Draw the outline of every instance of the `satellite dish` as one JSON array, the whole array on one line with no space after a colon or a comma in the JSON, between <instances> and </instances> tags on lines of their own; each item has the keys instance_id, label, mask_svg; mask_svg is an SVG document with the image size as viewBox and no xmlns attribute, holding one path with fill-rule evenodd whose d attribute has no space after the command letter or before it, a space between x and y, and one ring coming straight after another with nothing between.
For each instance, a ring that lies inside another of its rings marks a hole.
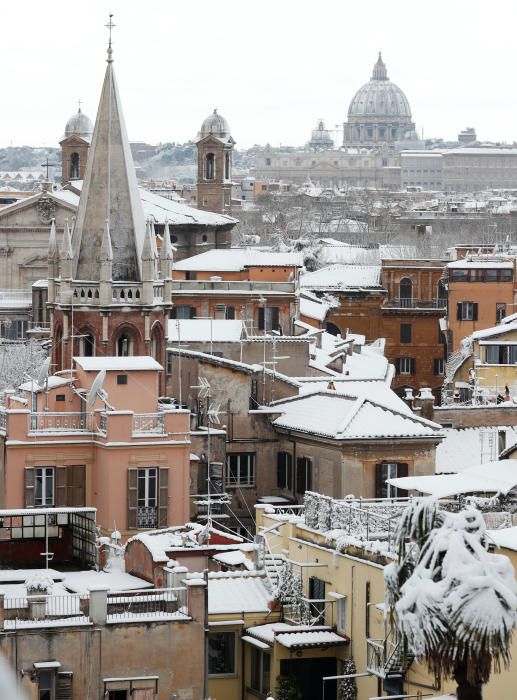
<instances>
[{"instance_id":1,"label":"satellite dish","mask_svg":"<svg viewBox=\"0 0 517 700\"><path fill-rule=\"evenodd\" d=\"M104 394L102 391L102 386L104 382L106 375L106 370L102 369L96 376L88 393L86 398L86 402L89 407L93 407L97 398L98 397L103 399Z\"/></svg>"},{"instance_id":2,"label":"satellite dish","mask_svg":"<svg viewBox=\"0 0 517 700\"><path fill-rule=\"evenodd\" d=\"M47 357L43 363L39 371L36 381L39 386L42 386L46 380L48 376L51 358Z\"/></svg>"}]
</instances>

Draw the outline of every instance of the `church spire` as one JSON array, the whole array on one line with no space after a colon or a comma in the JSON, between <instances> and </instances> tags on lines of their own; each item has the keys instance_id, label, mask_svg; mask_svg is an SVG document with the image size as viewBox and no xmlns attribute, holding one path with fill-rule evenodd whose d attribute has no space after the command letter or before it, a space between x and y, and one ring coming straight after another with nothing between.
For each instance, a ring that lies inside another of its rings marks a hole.
<instances>
[{"instance_id":1,"label":"church spire","mask_svg":"<svg viewBox=\"0 0 517 700\"><path fill-rule=\"evenodd\" d=\"M61 248L60 255L61 260L71 260L73 257L71 234L68 219L66 219L64 229Z\"/></svg>"},{"instance_id":2,"label":"church spire","mask_svg":"<svg viewBox=\"0 0 517 700\"><path fill-rule=\"evenodd\" d=\"M145 234L145 221L119 95L113 67L113 54L111 40L111 31L114 26L111 14L108 26L110 33L106 71L80 200L74 237L74 277L78 280L94 280L98 278L102 243L104 236L106 218L108 219L113 253L113 281L141 281L141 257Z\"/></svg>"},{"instance_id":3,"label":"church spire","mask_svg":"<svg viewBox=\"0 0 517 700\"><path fill-rule=\"evenodd\" d=\"M382 59L382 55L379 50L378 59L374 66L371 80L388 80L387 69L385 64Z\"/></svg>"},{"instance_id":4,"label":"church spire","mask_svg":"<svg viewBox=\"0 0 517 700\"><path fill-rule=\"evenodd\" d=\"M54 263L59 261L59 250L57 240L57 236L55 223L55 219L52 218L49 238L48 253L48 261Z\"/></svg>"},{"instance_id":5,"label":"church spire","mask_svg":"<svg viewBox=\"0 0 517 700\"><path fill-rule=\"evenodd\" d=\"M165 221L163 240L159 255L160 275L162 279L170 279L173 256L168 220Z\"/></svg>"}]
</instances>

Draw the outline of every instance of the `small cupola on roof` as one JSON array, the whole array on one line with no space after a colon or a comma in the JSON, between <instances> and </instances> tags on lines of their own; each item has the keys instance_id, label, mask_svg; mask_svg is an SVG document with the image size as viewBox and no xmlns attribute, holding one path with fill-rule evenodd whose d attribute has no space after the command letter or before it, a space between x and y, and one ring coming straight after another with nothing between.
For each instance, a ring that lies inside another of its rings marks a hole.
<instances>
[{"instance_id":1,"label":"small cupola on roof","mask_svg":"<svg viewBox=\"0 0 517 700\"><path fill-rule=\"evenodd\" d=\"M84 138L91 138L93 131L93 124L87 115L83 113L80 106L79 107L77 112L69 118L66 124L64 138L74 135Z\"/></svg>"},{"instance_id":2,"label":"small cupola on roof","mask_svg":"<svg viewBox=\"0 0 517 700\"><path fill-rule=\"evenodd\" d=\"M309 142L309 147L315 150L321 150L332 149L334 146L334 142L329 130L325 126L323 119L319 119L316 128L312 131L311 138Z\"/></svg>"},{"instance_id":3,"label":"small cupola on roof","mask_svg":"<svg viewBox=\"0 0 517 700\"><path fill-rule=\"evenodd\" d=\"M230 129L227 120L214 109L213 113L204 119L199 134L199 139L211 134L219 138L224 139L230 137Z\"/></svg>"}]
</instances>

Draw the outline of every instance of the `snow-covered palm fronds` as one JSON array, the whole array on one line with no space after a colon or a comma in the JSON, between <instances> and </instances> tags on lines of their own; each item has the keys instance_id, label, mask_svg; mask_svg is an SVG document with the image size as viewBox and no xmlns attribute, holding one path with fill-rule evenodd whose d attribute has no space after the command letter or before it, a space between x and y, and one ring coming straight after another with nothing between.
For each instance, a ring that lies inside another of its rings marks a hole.
<instances>
[{"instance_id":1,"label":"snow-covered palm fronds","mask_svg":"<svg viewBox=\"0 0 517 700\"><path fill-rule=\"evenodd\" d=\"M409 652L427 661L431 670L455 677L464 677L469 684L483 683L488 680L492 666L508 665L510 639L516 623L517 589L513 567L507 557L488 552L484 521L479 511L469 508L457 514L441 512L433 499L420 499L410 504L399 524L397 535L399 561L385 568L386 599L395 625Z\"/></svg>"}]
</instances>

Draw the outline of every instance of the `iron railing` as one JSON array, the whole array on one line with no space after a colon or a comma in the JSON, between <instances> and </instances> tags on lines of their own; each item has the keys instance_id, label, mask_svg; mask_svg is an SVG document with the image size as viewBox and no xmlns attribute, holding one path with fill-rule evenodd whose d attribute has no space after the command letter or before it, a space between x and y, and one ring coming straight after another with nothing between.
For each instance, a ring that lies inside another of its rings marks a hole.
<instances>
[{"instance_id":1,"label":"iron railing","mask_svg":"<svg viewBox=\"0 0 517 700\"><path fill-rule=\"evenodd\" d=\"M397 308L420 309L446 309L447 305L447 300L442 298L436 298L429 300L423 300L415 298L391 298L386 301L385 306L387 308Z\"/></svg>"},{"instance_id":2,"label":"iron railing","mask_svg":"<svg viewBox=\"0 0 517 700\"><path fill-rule=\"evenodd\" d=\"M29 595L21 597L5 597L4 602L4 629L15 629L32 626L36 623L40 624L44 622L50 626L54 625L73 625L89 622L89 600L87 595L77 594L55 595L42 593Z\"/></svg>"},{"instance_id":3,"label":"iron railing","mask_svg":"<svg viewBox=\"0 0 517 700\"><path fill-rule=\"evenodd\" d=\"M65 432L88 433L93 432L93 425L92 414L79 412L34 412L29 414L28 419L28 433L56 433Z\"/></svg>"},{"instance_id":4,"label":"iron railing","mask_svg":"<svg viewBox=\"0 0 517 700\"><path fill-rule=\"evenodd\" d=\"M234 281L212 280L172 280L172 291L179 292L227 291L260 292L268 292L287 293L294 294L296 287L295 282L277 282L240 280Z\"/></svg>"},{"instance_id":5,"label":"iron railing","mask_svg":"<svg viewBox=\"0 0 517 700\"><path fill-rule=\"evenodd\" d=\"M184 586L176 588L167 588L148 590L127 591L108 594L107 606L107 622L129 622L138 618L159 618L168 619L181 618L188 615L188 605L187 590Z\"/></svg>"},{"instance_id":6,"label":"iron railing","mask_svg":"<svg viewBox=\"0 0 517 700\"><path fill-rule=\"evenodd\" d=\"M321 599L314 599L303 597L298 600L288 604L283 604L283 615L285 620L294 624L299 625L319 626L322 625L334 626L334 608L335 600Z\"/></svg>"},{"instance_id":7,"label":"iron railing","mask_svg":"<svg viewBox=\"0 0 517 700\"><path fill-rule=\"evenodd\" d=\"M133 419L133 434L145 433L164 434L164 415L162 411L157 413L150 413L134 414Z\"/></svg>"}]
</instances>

